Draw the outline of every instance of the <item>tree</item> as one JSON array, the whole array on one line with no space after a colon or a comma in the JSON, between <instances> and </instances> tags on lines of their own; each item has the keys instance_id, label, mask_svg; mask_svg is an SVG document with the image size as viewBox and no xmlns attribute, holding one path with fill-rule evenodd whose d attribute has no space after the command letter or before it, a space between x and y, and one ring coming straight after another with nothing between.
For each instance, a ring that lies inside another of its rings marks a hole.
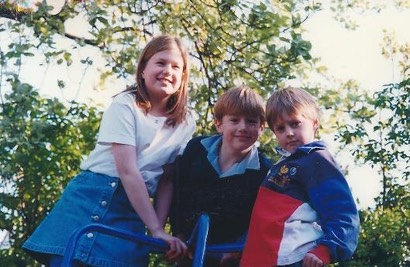
<instances>
[{"instance_id":1,"label":"tree","mask_svg":"<svg viewBox=\"0 0 410 267\"><path fill-rule=\"evenodd\" d=\"M92 148L100 114L97 109L76 103L65 103L41 97L30 83L25 82L22 73L27 66L32 67L35 59L50 67L64 66L68 69L82 69L84 75L89 68L100 68L101 80L99 86L102 91L112 78L133 84L136 62L142 47L154 34L169 33L181 36L189 47L191 57L191 105L198 116L198 134L212 133L212 107L219 95L234 84L246 83L265 97L290 78L304 76L318 62L310 56L311 44L303 39L303 23L312 14L320 10L322 1L287 0L283 1L209 0L142 1L126 0L67 1L60 11L56 11L44 1L35 8L20 7L17 1L6 0L0 3L0 34L5 33L8 38L0 41L0 95L2 99L0 131L1 135L1 205L0 228L9 230L13 244L11 249L2 251L1 263L7 262L9 266L34 264L17 248L53 205L69 177L76 173L80 160ZM307 86L310 92L318 97L323 109L331 111L324 120L335 127L324 127L338 132L337 141L342 145L341 149L353 151L358 163L369 163L380 170L384 189L374 208L361 211L362 225L360 244L351 266L381 265L379 266L408 265L409 231L404 225L409 223L408 160L409 125L408 116L409 91L408 72L408 46L398 46L388 34L385 39L392 44L383 52L387 55L401 56L400 63L404 70L402 82L385 86L373 95L365 91L354 81L348 81L340 86ZM332 2L338 20L351 23L349 11L380 12L380 6L369 0L339 1ZM68 82L64 75L58 75L53 90L65 90ZM274 142L266 135L261 138L262 148L270 152ZM92 56L95 52L77 56L76 51L98 51L98 56ZM406 9L405 1L395 0L395 5ZM155 266L163 264L156 260Z\"/></svg>"},{"instance_id":2,"label":"tree","mask_svg":"<svg viewBox=\"0 0 410 267\"><path fill-rule=\"evenodd\" d=\"M0 160L2 185L2 207L0 228L7 229L13 242L12 248L2 251L2 261L16 266L33 264L19 248L21 244L37 225L53 205L70 176L76 172L83 155L87 154L93 144L99 116L98 110L74 103L68 103L68 107L54 99L45 99L39 96L32 85L22 82L21 72L37 57L46 65L52 66L81 67L85 71L99 60L89 55L76 59L75 50L92 49L100 52L104 61L101 73L101 89L110 78L133 81L136 63L142 46L153 36L159 33L168 33L180 36L185 40L190 50L192 70L191 75L191 104L198 116L198 134L209 133L214 130L211 125L213 104L222 92L235 84L245 82L265 96L286 80L300 74L310 61L310 43L303 39L301 24L320 6L302 1L254 1L216 0L171 1L139 1L99 0L94 1L68 1L57 14L51 13L52 9L44 0L34 9L18 7L18 1L3 1L0 5L0 15L4 22L0 26L0 32L7 32L8 41L0 44L0 94L5 97L1 111L2 151ZM78 34L66 25L73 21L87 29L87 33ZM56 78L55 89L65 89L66 81L63 75Z\"/></svg>"},{"instance_id":3,"label":"tree","mask_svg":"<svg viewBox=\"0 0 410 267\"><path fill-rule=\"evenodd\" d=\"M370 106L362 108L366 110L354 117L355 123L339 127L339 137L345 145L356 144L351 149L357 160L368 163L379 170L383 185L383 189L378 198L375 209L369 208L361 212L362 224L360 243L352 266L358 263L375 266L407 266L410 262L408 256L410 252L410 231L407 227L410 223L410 183L409 179L410 167L410 155L409 151L410 139L409 133L410 121L408 114L410 99L410 78L399 83L387 85L379 91L369 100Z\"/></svg>"},{"instance_id":4,"label":"tree","mask_svg":"<svg viewBox=\"0 0 410 267\"><path fill-rule=\"evenodd\" d=\"M78 172L81 157L93 148L100 119L100 112L95 108L89 108L82 104L72 103L68 109L56 99L43 99L30 85L22 83L16 79L11 82L12 92L4 96L0 108L0 139L1 143L0 152L0 180L1 184L0 199L1 214L0 219L0 228L8 231L12 245L10 249L0 250L0 261L8 266L26 266L29 261L20 248L22 243L35 228L55 203L69 179Z\"/></svg>"},{"instance_id":5,"label":"tree","mask_svg":"<svg viewBox=\"0 0 410 267\"><path fill-rule=\"evenodd\" d=\"M399 44L392 33L385 31L384 42L381 53L392 61L397 63L400 70L400 82L387 84L373 93L369 92L349 94L358 87L354 82L346 82L346 88L351 100L348 105L340 105L340 102L335 102L350 120L347 124L336 120L338 132L337 138L343 148L352 152L358 164L369 164L379 172L382 186L382 190L377 198L375 207L361 211L362 227L359 246L352 262L347 266L408 266L410 262L410 232L408 227L410 218L410 182L409 178L410 168L410 140L409 131L410 127L409 110L410 96L409 55L410 47L409 43ZM384 3L361 0L352 1L347 5L341 1L336 1L339 5L337 9L338 18L343 22L355 23L350 19L348 10L363 12L381 12ZM402 9L410 7L408 1L393 1L395 6Z\"/></svg>"},{"instance_id":6,"label":"tree","mask_svg":"<svg viewBox=\"0 0 410 267\"><path fill-rule=\"evenodd\" d=\"M236 83L244 82L258 90L261 94L266 95L277 87L280 82L295 76L305 60L310 60L310 43L302 39L302 24L312 12L318 9L318 5L308 5L301 1L274 1L268 4L262 2L224 0L188 1L109 1L70 2L56 15L50 17L49 12L51 8L42 3L35 12L17 18L11 29L22 33L22 28L30 27L30 33L36 38L19 38L19 42L8 49L13 50L24 49L27 56L31 56L29 51L42 49L47 62L64 63L68 65L72 63L72 49L59 50L55 45L57 37L62 35L73 40L72 48L82 46L92 46L100 49L106 61L106 67L102 74L102 83L107 77L126 78L132 81L135 73L135 66L142 44L158 32L176 34L186 39L191 52L192 64L191 87L192 105L200 116L199 133L210 132L211 109L216 99L222 92ZM83 16L85 19L78 22L90 30L87 36L77 36L69 32L65 27L67 21ZM14 18L8 13L2 13L9 18ZM89 58L83 60L85 64L90 62Z\"/></svg>"}]
</instances>

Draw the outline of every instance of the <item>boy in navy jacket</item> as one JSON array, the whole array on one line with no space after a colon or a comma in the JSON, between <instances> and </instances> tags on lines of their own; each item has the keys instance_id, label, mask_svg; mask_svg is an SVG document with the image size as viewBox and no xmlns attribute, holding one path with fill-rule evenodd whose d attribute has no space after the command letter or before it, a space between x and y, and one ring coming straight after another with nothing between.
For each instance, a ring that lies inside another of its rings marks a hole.
<instances>
[{"instance_id":1,"label":"boy in navy jacket","mask_svg":"<svg viewBox=\"0 0 410 267\"><path fill-rule=\"evenodd\" d=\"M272 166L267 176L260 187L253 211L248 236L241 263L243 267L301 266L306 267L319 267L333 262L342 261L350 259L357 246L359 233L359 219L357 209L349 187L342 173L323 142L315 140L315 135L319 126L319 109L312 96L302 89L289 87L274 92L268 100L266 109L268 125L275 135L278 141L282 158Z\"/></svg>"},{"instance_id":2,"label":"boy in navy jacket","mask_svg":"<svg viewBox=\"0 0 410 267\"><path fill-rule=\"evenodd\" d=\"M211 136L202 136L194 138L188 143L180 160L179 165L178 185L176 189L175 200L178 204L174 205L176 213L171 218L173 233L185 240L189 237L201 213L208 213L210 220L210 226L207 244L226 243L243 241L247 232L254 202L260 185L272 164L258 149L255 143L265 127L265 105L262 98L253 90L245 86L238 86L228 90L217 101L214 108L215 125L219 134ZM239 266L239 258L237 253L228 253L215 257L206 257L204 266ZM185 262L180 262L177 266L193 266L187 258Z\"/></svg>"}]
</instances>

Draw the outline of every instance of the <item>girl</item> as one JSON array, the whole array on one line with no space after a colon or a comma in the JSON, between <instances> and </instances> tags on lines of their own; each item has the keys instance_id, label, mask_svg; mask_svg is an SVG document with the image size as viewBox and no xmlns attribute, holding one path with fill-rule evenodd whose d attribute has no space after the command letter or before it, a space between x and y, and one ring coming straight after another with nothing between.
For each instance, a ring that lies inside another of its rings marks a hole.
<instances>
[{"instance_id":1,"label":"girl","mask_svg":"<svg viewBox=\"0 0 410 267\"><path fill-rule=\"evenodd\" d=\"M100 223L130 231L145 233L145 225L153 237L162 239L168 243L170 248L166 255L169 260L177 259L186 253L187 247L182 241L166 233L163 229L169 209L171 191L169 182L165 181L158 186L163 166L174 161L175 157L180 154L195 130L195 124L186 107L189 75L187 53L178 38L167 35L161 35L151 40L142 52L137 66L136 85L116 96L109 108L105 111L101 123L96 146L89 156L81 165L82 172L70 182L54 208L23 246L34 257L41 262L55 266L59 266L65 251L65 245L75 229L91 223ZM97 266L148 266L149 252L143 245L99 233L88 233L77 242L75 257L77 264ZM150 197L156 197L155 207L151 204Z\"/></svg>"}]
</instances>

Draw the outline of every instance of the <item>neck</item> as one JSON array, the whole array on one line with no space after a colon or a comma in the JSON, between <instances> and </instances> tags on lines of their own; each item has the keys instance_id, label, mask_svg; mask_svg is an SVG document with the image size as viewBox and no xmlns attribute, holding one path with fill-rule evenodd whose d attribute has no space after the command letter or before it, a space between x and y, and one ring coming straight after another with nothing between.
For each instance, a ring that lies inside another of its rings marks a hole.
<instances>
[{"instance_id":1,"label":"neck","mask_svg":"<svg viewBox=\"0 0 410 267\"><path fill-rule=\"evenodd\" d=\"M168 97L164 98L160 98L162 99L154 98L150 98L151 106L149 113L155 116L167 116L167 107Z\"/></svg>"},{"instance_id":2,"label":"neck","mask_svg":"<svg viewBox=\"0 0 410 267\"><path fill-rule=\"evenodd\" d=\"M224 147L223 142L220 149L219 157L219 161L218 161L222 172L224 172L229 169L235 164L241 162L248 154L251 150L251 147L245 150L241 151L235 151L230 149L226 147Z\"/></svg>"},{"instance_id":3,"label":"neck","mask_svg":"<svg viewBox=\"0 0 410 267\"><path fill-rule=\"evenodd\" d=\"M168 116L167 112L166 105L154 104L152 103L151 109L150 109L149 113L152 115L156 116L160 116L164 117Z\"/></svg>"}]
</instances>

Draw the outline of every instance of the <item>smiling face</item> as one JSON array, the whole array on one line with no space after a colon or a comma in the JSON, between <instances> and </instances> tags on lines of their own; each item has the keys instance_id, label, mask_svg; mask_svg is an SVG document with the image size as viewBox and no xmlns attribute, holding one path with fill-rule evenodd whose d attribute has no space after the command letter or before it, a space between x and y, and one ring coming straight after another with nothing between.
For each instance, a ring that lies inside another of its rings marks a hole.
<instances>
[{"instance_id":1,"label":"smiling face","mask_svg":"<svg viewBox=\"0 0 410 267\"><path fill-rule=\"evenodd\" d=\"M293 153L299 147L306 144L313 142L315 139L315 134L318 127L319 121L307 118L300 114L291 114L283 113L282 116L278 116L278 118L272 123L273 127L273 131L278 141L280 147L289 152Z\"/></svg>"},{"instance_id":2,"label":"smiling face","mask_svg":"<svg viewBox=\"0 0 410 267\"><path fill-rule=\"evenodd\" d=\"M234 115L224 115L221 121L216 120L216 126L219 133L222 134L222 145L227 148L233 153L242 154L249 152L263 130L259 117L253 117Z\"/></svg>"},{"instance_id":3,"label":"smiling face","mask_svg":"<svg viewBox=\"0 0 410 267\"><path fill-rule=\"evenodd\" d=\"M154 103L164 102L181 87L182 78L184 67L184 61L181 52L176 45L168 49L155 53L148 61L141 75L144 81L150 100Z\"/></svg>"}]
</instances>

